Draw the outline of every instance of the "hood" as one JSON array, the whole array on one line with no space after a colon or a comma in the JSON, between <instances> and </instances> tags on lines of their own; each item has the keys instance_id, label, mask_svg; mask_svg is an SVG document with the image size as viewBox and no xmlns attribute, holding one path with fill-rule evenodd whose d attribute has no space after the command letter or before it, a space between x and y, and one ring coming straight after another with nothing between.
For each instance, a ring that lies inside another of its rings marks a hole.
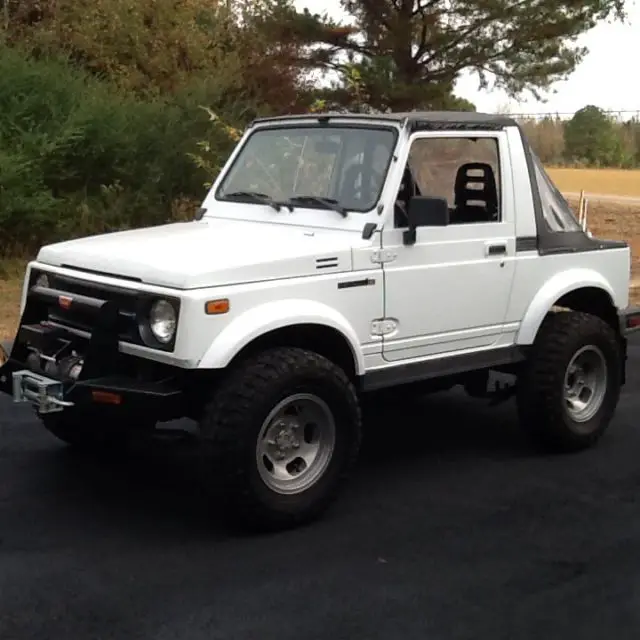
<instances>
[{"instance_id":1,"label":"hood","mask_svg":"<svg viewBox=\"0 0 640 640\"><path fill-rule=\"evenodd\" d=\"M91 270L115 277L135 278L152 285L181 289L189 289L346 271L352 269L351 246L358 236L351 231L314 229L285 225L205 218L200 221L170 224L148 228L111 233L68 241L43 247L38 254L38 261L45 264L73 269Z\"/></svg>"}]
</instances>

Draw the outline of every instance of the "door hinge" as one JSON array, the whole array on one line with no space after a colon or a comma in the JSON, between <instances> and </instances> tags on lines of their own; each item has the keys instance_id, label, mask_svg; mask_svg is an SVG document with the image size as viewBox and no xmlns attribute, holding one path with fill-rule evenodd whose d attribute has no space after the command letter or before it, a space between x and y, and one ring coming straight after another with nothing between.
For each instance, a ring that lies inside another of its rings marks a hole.
<instances>
[{"instance_id":1,"label":"door hinge","mask_svg":"<svg viewBox=\"0 0 640 640\"><path fill-rule=\"evenodd\" d=\"M375 263L383 264L384 263L391 262L397 258L397 252L389 249L383 249L381 250L374 250L371 255L371 261Z\"/></svg>"},{"instance_id":2,"label":"door hinge","mask_svg":"<svg viewBox=\"0 0 640 640\"><path fill-rule=\"evenodd\" d=\"M371 324L371 334L378 336L383 336L391 333L396 330L397 326L397 322L395 320L384 318L380 318L382 319L373 320Z\"/></svg>"}]
</instances>

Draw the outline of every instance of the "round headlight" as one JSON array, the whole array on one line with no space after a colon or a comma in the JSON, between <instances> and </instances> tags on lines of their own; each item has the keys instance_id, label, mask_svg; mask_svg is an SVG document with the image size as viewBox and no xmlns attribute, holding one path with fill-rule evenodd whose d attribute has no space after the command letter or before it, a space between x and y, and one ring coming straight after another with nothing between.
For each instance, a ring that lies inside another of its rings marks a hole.
<instances>
[{"instance_id":1,"label":"round headlight","mask_svg":"<svg viewBox=\"0 0 640 640\"><path fill-rule=\"evenodd\" d=\"M150 328L155 338L160 342L164 344L168 343L173 339L176 329L177 321L175 309L172 304L165 300L159 300L153 303L150 311L149 322Z\"/></svg>"},{"instance_id":2,"label":"round headlight","mask_svg":"<svg viewBox=\"0 0 640 640\"><path fill-rule=\"evenodd\" d=\"M50 286L50 282L48 276L45 274L40 274L37 278L35 282L35 285L39 287L49 288Z\"/></svg>"}]
</instances>

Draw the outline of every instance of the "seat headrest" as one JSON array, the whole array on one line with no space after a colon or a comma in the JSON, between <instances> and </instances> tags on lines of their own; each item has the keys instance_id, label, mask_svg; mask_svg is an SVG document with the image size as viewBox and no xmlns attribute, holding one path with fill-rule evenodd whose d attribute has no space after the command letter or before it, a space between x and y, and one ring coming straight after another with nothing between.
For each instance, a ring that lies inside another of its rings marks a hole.
<instances>
[{"instance_id":1,"label":"seat headrest","mask_svg":"<svg viewBox=\"0 0 640 640\"><path fill-rule=\"evenodd\" d=\"M471 162L460 166L456 174L455 187L455 206L469 206L469 203L484 202L488 213L493 214L497 213L498 206L497 188L494 171L489 163Z\"/></svg>"}]
</instances>

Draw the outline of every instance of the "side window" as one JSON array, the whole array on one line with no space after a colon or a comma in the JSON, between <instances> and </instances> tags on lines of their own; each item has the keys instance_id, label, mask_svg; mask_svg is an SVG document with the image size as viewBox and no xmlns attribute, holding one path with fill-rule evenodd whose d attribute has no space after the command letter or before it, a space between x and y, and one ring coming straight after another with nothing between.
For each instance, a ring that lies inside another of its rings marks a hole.
<instances>
[{"instance_id":1,"label":"side window","mask_svg":"<svg viewBox=\"0 0 640 640\"><path fill-rule=\"evenodd\" d=\"M532 152L534 167L534 174L537 182L542 208L543 216L548 227L551 231L558 232L575 232L581 229L580 225L573 213L570 206L549 177L538 157Z\"/></svg>"},{"instance_id":2,"label":"side window","mask_svg":"<svg viewBox=\"0 0 640 640\"><path fill-rule=\"evenodd\" d=\"M498 139L493 137L442 137L417 139L412 144L403 180L398 195L396 210L396 227L406 226L406 208L412 196L432 196L445 198L449 206L451 224L499 222L502 218L500 182L500 163Z\"/></svg>"}]
</instances>

